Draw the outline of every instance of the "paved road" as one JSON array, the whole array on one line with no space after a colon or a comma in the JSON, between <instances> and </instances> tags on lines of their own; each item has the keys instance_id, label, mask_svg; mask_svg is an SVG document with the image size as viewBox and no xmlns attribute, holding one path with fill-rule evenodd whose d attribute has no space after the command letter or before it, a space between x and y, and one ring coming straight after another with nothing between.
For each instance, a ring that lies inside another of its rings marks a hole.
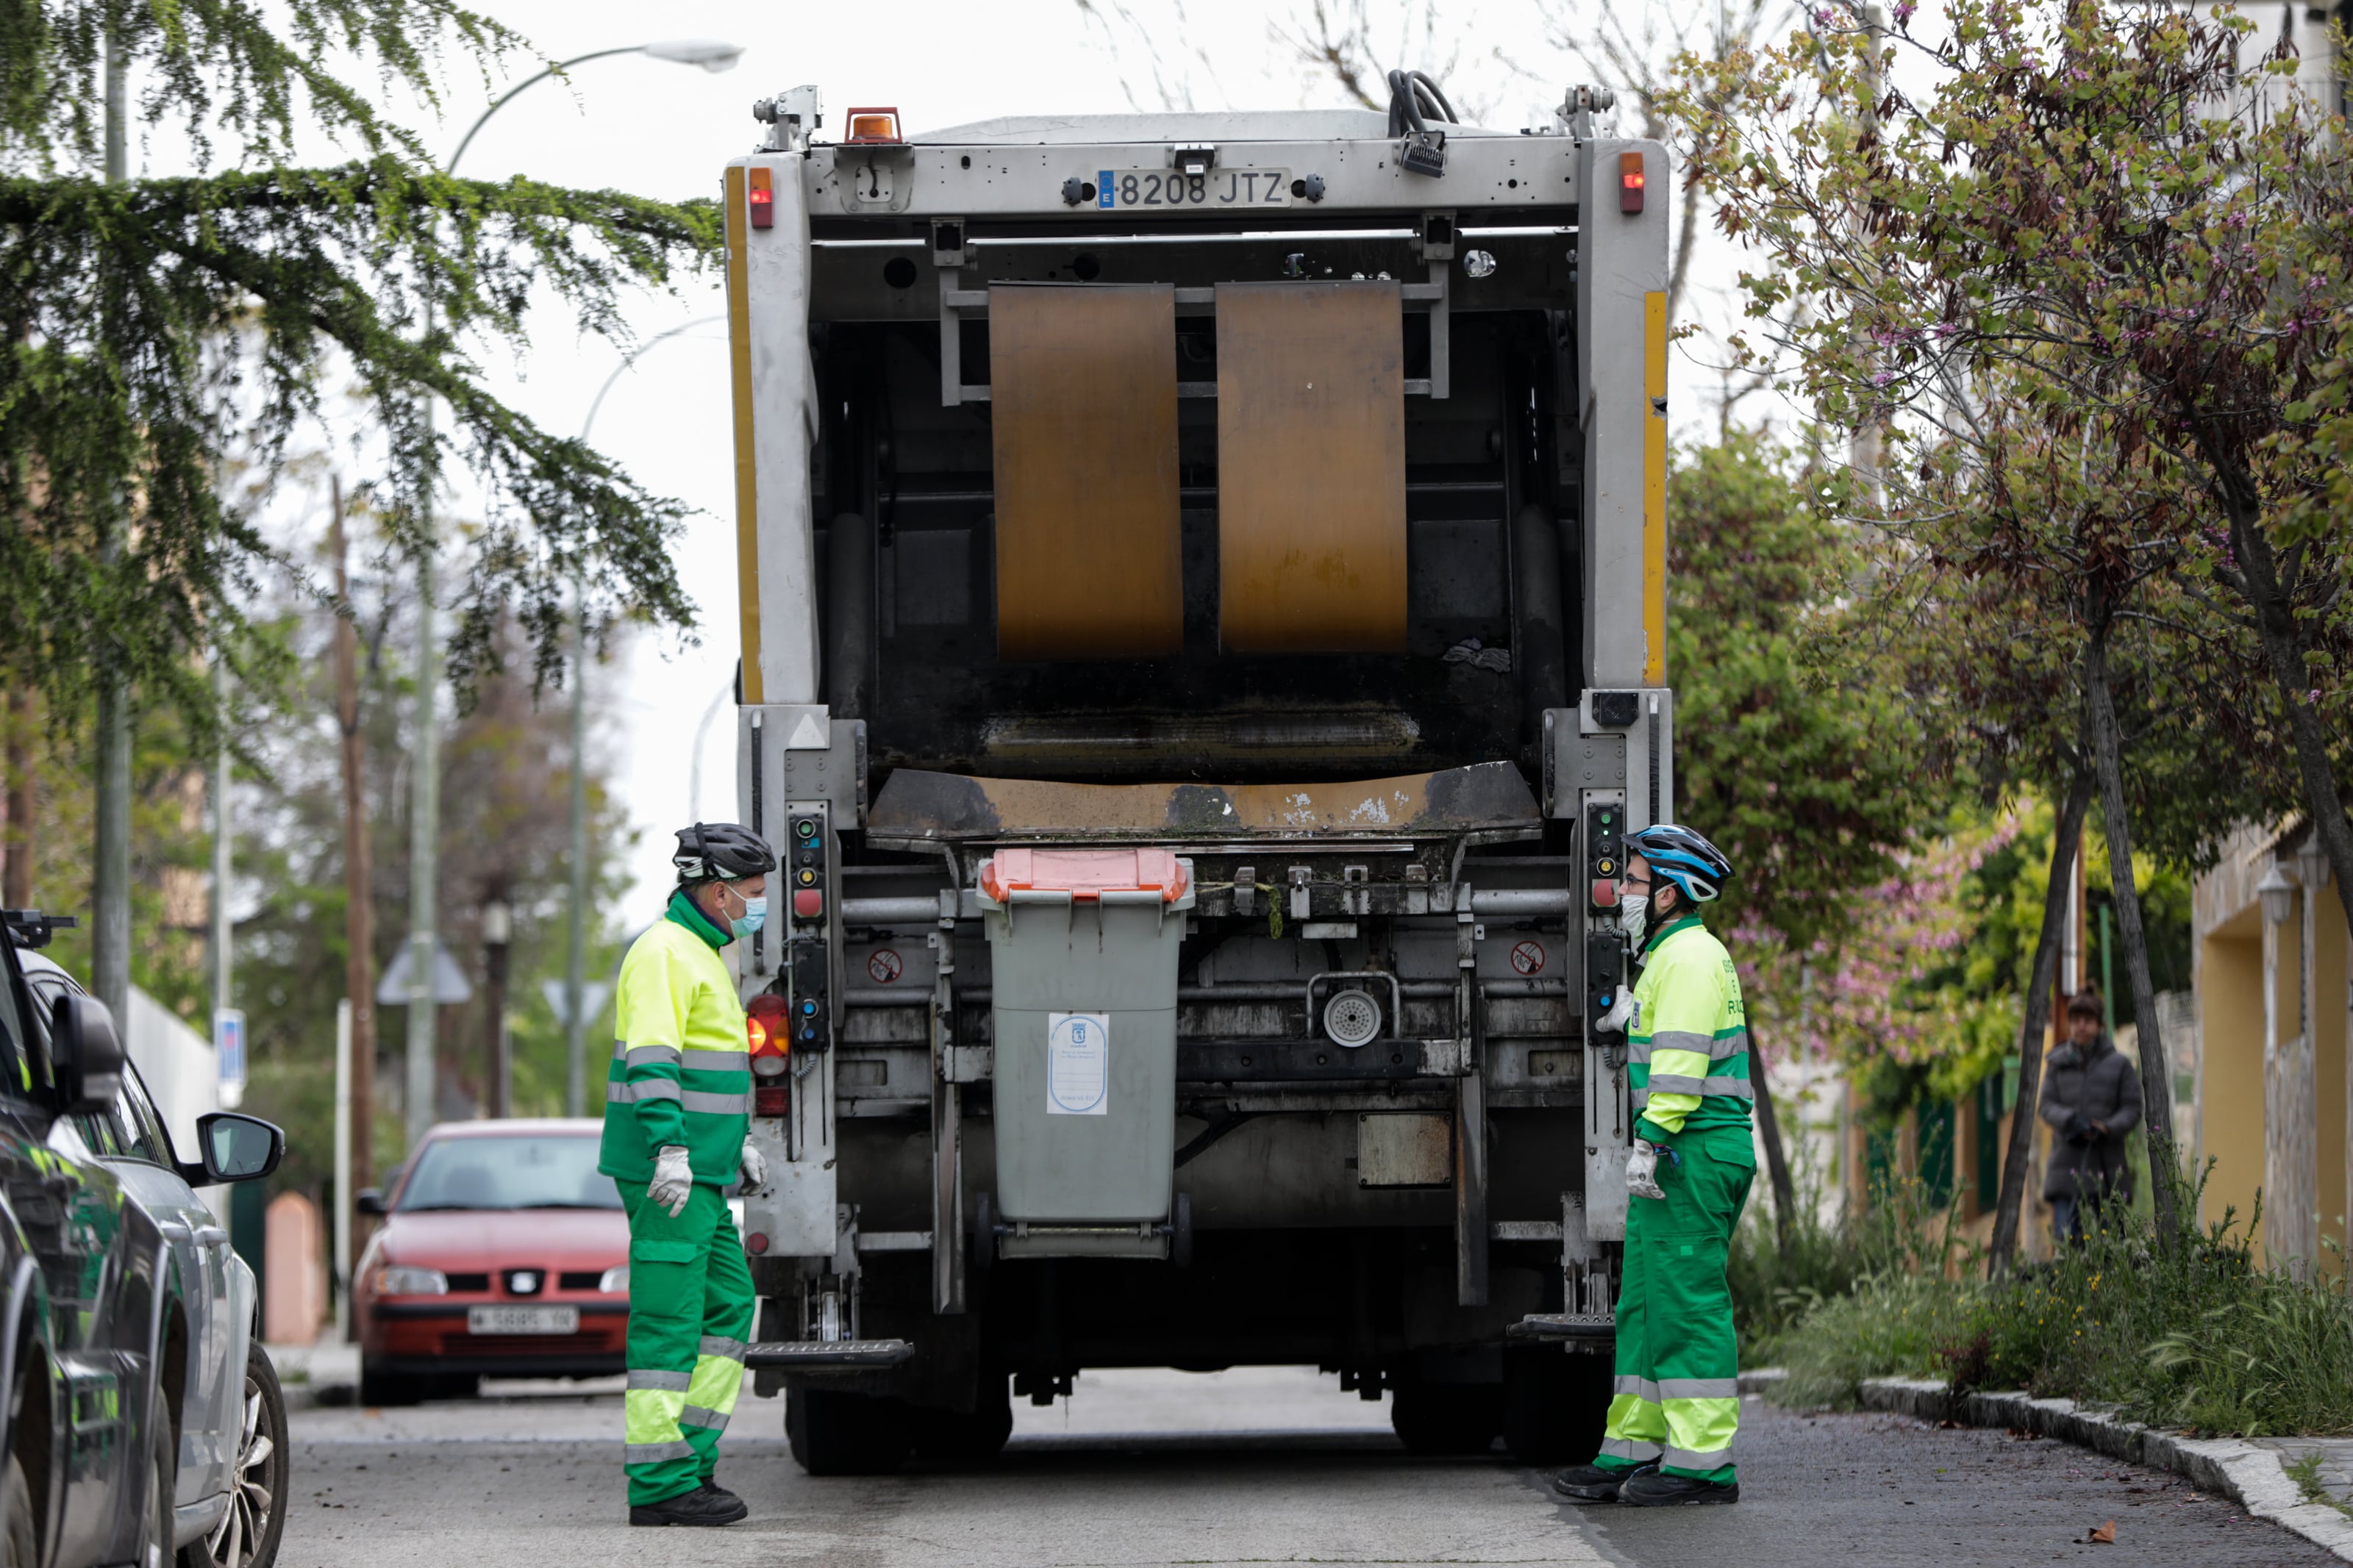
<instances>
[{"instance_id":1,"label":"paved road","mask_svg":"<svg viewBox=\"0 0 2353 1568\"><path fill-rule=\"evenodd\" d=\"M617 1394L534 1394L392 1412L323 1409L300 1413L284 1568L480 1568L480 1564L818 1564L831 1568L1043 1568L1288 1563L1694 1565L2011 1564L2083 1558L2100 1563L2283 1565L2335 1562L2319 1549L2162 1477L2057 1445L1877 1416L1796 1417L1749 1403L1743 1466L1746 1500L1735 1508L1665 1511L1565 1507L1505 1459L1427 1460L1406 1456L1388 1435L1385 1411L1303 1370L1258 1369L1203 1376L1166 1373L1088 1373L1074 1398L1046 1411L1022 1406L1005 1459L987 1472L912 1471L886 1479L810 1480L793 1465L779 1436L781 1403L746 1399L726 1447L721 1479L746 1498L753 1518L725 1531L630 1531L620 1524ZM2116 1545L2085 1544L2089 1530L2116 1520Z\"/></svg>"}]
</instances>

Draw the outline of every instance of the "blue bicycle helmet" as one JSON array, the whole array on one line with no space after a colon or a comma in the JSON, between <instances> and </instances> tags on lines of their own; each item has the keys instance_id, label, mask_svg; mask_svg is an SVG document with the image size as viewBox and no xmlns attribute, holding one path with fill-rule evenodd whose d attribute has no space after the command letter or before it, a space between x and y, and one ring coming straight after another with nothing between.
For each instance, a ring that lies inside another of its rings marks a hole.
<instances>
[{"instance_id":1,"label":"blue bicycle helmet","mask_svg":"<svg viewBox=\"0 0 2353 1568\"><path fill-rule=\"evenodd\" d=\"M1733 871L1727 858L1707 838L1687 827L1671 824L1653 825L1628 836L1625 841L1629 852L1642 855L1656 877L1662 877L1673 883L1694 904L1715 900Z\"/></svg>"}]
</instances>

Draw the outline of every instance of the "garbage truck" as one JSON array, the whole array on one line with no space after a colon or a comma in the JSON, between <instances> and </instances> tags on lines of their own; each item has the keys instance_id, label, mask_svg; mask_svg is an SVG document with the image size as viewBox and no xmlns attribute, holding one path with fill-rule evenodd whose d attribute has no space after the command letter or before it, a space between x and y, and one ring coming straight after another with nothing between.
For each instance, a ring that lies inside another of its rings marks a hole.
<instances>
[{"instance_id":1,"label":"garbage truck","mask_svg":"<svg viewBox=\"0 0 2353 1568\"><path fill-rule=\"evenodd\" d=\"M911 135L894 107L847 108L830 132L816 87L759 101L755 149L723 168L740 597L739 817L778 853L777 919L731 949L747 1003L765 1184L743 1195L744 1243L761 1303L749 1364L813 1474L995 1453L1020 1397L1048 1405L1091 1368L1314 1364L1390 1411L1409 1448L1548 1460L1590 1455L1606 1409L1630 1126L1625 1039L1591 1027L1630 967L1614 898L1623 834L1672 816L1674 704L1665 660L1667 153L1607 131L1608 91L1576 88L1543 126L1464 125L1428 78L1398 72L1389 110L1014 116Z\"/></svg>"}]
</instances>

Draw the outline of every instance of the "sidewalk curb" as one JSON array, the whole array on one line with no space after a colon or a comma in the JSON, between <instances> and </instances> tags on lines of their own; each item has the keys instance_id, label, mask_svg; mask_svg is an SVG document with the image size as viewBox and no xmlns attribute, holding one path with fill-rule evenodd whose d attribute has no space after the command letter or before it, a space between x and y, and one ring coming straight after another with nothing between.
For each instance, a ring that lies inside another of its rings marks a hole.
<instances>
[{"instance_id":1,"label":"sidewalk curb","mask_svg":"<svg viewBox=\"0 0 2353 1568\"><path fill-rule=\"evenodd\" d=\"M1859 1384L1862 1406L1931 1421L1949 1420L1974 1426L2022 1429L2088 1448L2115 1459L2170 1470L2206 1491L2230 1498L2253 1516L2273 1521L2353 1563L2353 1520L2331 1506L2306 1502L2274 1450L2240 1439L2199 1439L2115 1417L2069 1399L2035 1399L2022 1393L1956 1393L1944 1382L1921 1379L1873 1379Z\"/></svg>"}]
</instances>

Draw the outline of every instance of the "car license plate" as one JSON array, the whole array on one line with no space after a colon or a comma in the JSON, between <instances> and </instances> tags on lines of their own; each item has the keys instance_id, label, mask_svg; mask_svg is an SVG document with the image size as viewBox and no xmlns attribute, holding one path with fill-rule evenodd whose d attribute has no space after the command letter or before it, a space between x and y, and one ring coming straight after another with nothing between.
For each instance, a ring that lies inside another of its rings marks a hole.
<instances>
[{"instance_id":1,"label":"car license plate","mask_svg":"<svg viewBox=\"0 0 2353 1568\"><path fill-rule=\"evenodd\" d=\"M1287 169L1239 168L1213 169L1202 175L1187 175L1171 169L1101 171L1096 177L1098 207L1105 209L1144 209L1286 207L1292 204L1291 177Z\"/></svg>"},{"instance_id":2,"label":"car license plate","mask_svg":"<svg viewBox=\"0 0 2353 1568\"><path fill-rule=\"evenodd\" d=\"M473 1334L570 1334L578 1332L579 1312L575 1306L472 1306L468 1309L469 1331Z\"/></svg>"}]
</instances>

